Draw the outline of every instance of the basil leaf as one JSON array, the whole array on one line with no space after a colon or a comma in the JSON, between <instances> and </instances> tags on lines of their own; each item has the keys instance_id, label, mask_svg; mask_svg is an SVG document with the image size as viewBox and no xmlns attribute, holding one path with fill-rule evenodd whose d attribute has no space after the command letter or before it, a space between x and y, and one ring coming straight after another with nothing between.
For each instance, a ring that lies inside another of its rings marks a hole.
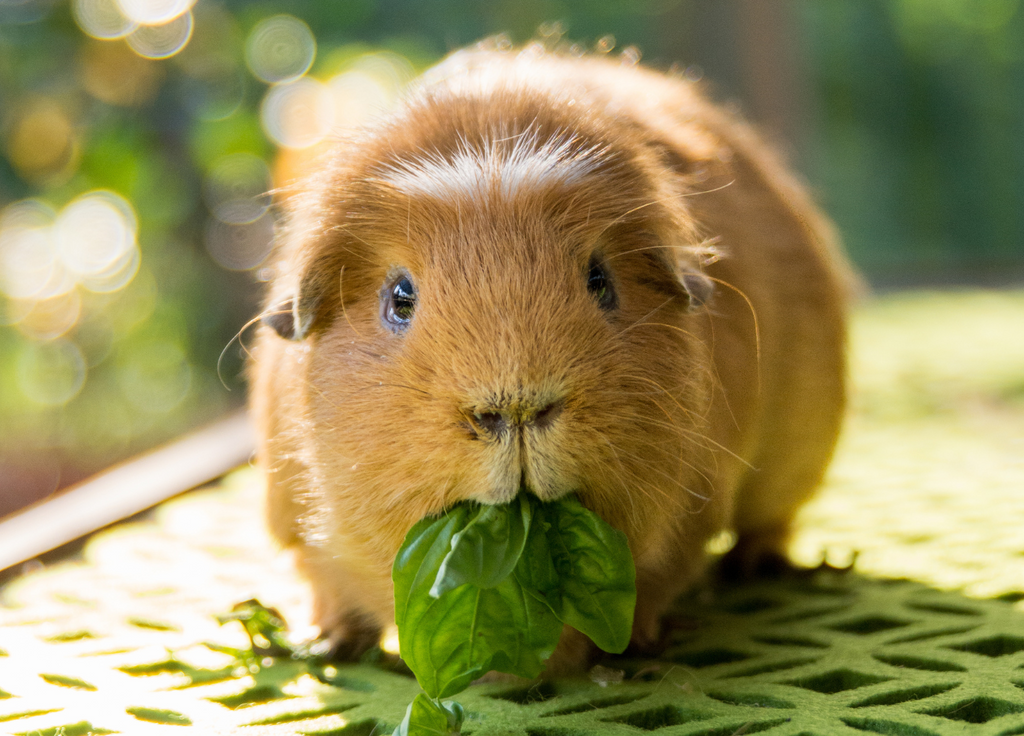
<instances>
[{"instance_id":1,"label":"basil leaf","mask_svg":"<svg viewBox=\"0 0 1024 736\"><path fill-rule=\"evenodd\" d=\"M465 584L472 584L480 588L493 588L510 575L518 562L524 548L532 516L531 506L526 494L519 494L518 500L508 505L481 506L463 529L454 535L451 542L451 549L442 563L429 595L437 599L446 592Z\"/></svg>"},{"instance_id":2,"label":"basil leaf","mask_svg":"<svg viewBox=\"0 0 1024 736\"><path fill-rule=\"evenodd\" d=\"M534 517L526 548L515 571L515 576L522 586L545 602L560 620L587 635L604 651L620 654L629 643L635 606L635 570L626 537L583 506L576 497L566 497L555 503L538 505L534 510Z\"/></svg>"},{"instance_id":3,"label":"basil leaf","mask_svg":"<svg viewBox=\"0 0 1024 736\"><path fill-rule=\"evenodd\" d=\"M461 733L461 727L464 717L464 710L461 705L453 701L446 701L439 703L420 693L408 707L403 722L393 731L393 736L456 736Z\"/></svg>"},{"instance_id":4,"label":"basil leaf","mask_svg":"<svg viewBox=\"0 0 1024 736\"><path fill-rule=\"evenodd\" d=\"M444 697L458 692L488 671L495 670L529 678L539 675L558 642L562 627L553 613L539 598L524 591L514 576L508 576L495 587L484 589L474 585L463 585L433 599L429 594L455 534L467 525L473 512L471 506L455 506L445 517L421 521L410 530L393 567L396 606L395 615L399 631L400 655L414 673L425 692L432 697Z\"/></svg>"}]
</instances>

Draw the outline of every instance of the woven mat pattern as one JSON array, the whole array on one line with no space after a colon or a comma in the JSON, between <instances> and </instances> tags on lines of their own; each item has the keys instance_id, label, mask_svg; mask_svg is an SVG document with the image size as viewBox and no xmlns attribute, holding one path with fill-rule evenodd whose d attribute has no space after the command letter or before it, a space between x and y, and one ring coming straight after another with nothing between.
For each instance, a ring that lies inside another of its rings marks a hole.
<instances>
[{"instance_id":1,"label":"woven mat pattern","mask_svg":"<svg viewBox=\"0 0 1024 736\"><path fill-rule=\"evenodd\" d=\"M677 605L672 643L657 661L610 658L584 678L525 684L476 684L458 698L468 712L464 733L545 736L655 733L661 736L888 734L1024 735L1024 293L893 296L860 308L853 333L854 409L827 486L802 515L792 554L806 564L854 565L848 574L823 571L807 578L724 587L711 583ZM241 600L256 597L300 621L306 593L290 576L261 529L258 483L252 470L242 470L218 485L163 505L147 520L95 535L80 559L26 572L0 590L0 733L81 736L88 734L387 734L418 689L387 657L312 671L298 661L253 659L240 624L215 620Z\"/></svg>"}]
</instances>

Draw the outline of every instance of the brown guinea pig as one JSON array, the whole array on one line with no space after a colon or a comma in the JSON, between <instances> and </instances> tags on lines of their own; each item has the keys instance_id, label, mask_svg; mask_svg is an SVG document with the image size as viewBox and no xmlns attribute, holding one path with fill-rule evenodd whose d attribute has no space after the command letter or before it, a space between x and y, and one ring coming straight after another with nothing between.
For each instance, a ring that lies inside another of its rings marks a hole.
<instances>
[{"instance_id":1,"label":"brown guinea pig","mask_svg":"<svg viewBox=\"0 0 1024 736\"><path fill-rule=\"evenodd\" d=\"M654 642L667 607L702 571L708 539L732 528L740 540L732 555L744 566L781 552L795 511L820 482L835 443L844 404L844 316L849 276L828 224L796 183L743 123L703 99L693 84L613 59L561 56L532 46L515 52L480 49L456 53L424 76L390 117L338 144L289 202L252 368L252 405L258 424L258 457L268 480L270 527L282 544L292 547L314 594L314 621L344 655L355 656L393 622L391 566L410 526L463 500L501 505L523 491L548 501L570 493L628 536L638 573L634 643ZM550 671L568 671L586 665L589 642L567 628Z\"/></svg>"}]
</instances>

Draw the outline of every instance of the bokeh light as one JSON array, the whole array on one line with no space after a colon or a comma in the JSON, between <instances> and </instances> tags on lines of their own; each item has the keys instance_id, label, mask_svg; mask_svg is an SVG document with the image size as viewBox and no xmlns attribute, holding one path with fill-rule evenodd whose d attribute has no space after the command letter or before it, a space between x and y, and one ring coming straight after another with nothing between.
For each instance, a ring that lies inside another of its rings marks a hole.
<instances>
[{"instance_id":1,"label":"bokeh light","mask_svg":"<svg viewBox=\"0 0 1024 736\"><path fill-rule=\"evenodd\" d=\"M26 344L17 359L16 370L18 388L29 400L44 406L58 406L68 403L79 393L85 382L87 369L83 355L76 344L63 338L47 342L34 342Z\"/></svg>"},{"instance_id":2,"label":"bokeh light","mask_svg":"<svg viewBox=\"0 0 1024 736\"><path fill-rule=\"evenodd\" d=\"M27 334L42 339L62 334L72 327L81 308L71 308L67 302L53 302L48 306L41 304L67 294L78 287L94 292L111 292L126 286L138 270L140 255L137 240L137 224L134 209L125 199L110 191L95 190L78 197L57 213L45 203L34 199L20 201L8 206L0 216L0 290L13 300L40 302L16 311L26 320L34 314L36 319L25 324L47 324L51 327L26 328ZM66 325L58 316L74 314L76 318Z\"/></svg>"},{"instance_id":3,"label":"bokeh light","mask_svg":"<svg viewBox=\"0 0 1024 736\"><path fill-rule=\"evenodd\" d=\"M54 223L54 233L58 253L63 265L77 277L96 277L120 270L117 266L136 248L136 223L135 214L130 204L120 196L108 191L95 191L78 198L64 208Z\"/></svg>"},{"instance_id":4,"label":"bokeh light","mask_svg":"<svg viewBox=\"0 0 1024 736\"><path fill-rule=\"evenodd\" d=\"M219 265L226 269L236 271L245 271L257 267L266 259L272 248L275 223L272 215L265 213L256 220L235 224L216 219L209 220L205 236L205 242L208 252Z\"/></svg>"},{"instance_id":5,"label":"bokeh light","mask_svg":"<svg viewBox=\"0 0 1024 736\"><path fill-rule=\"evenodd\" d=\"M164 25L188 12L194 4L196 0L116 0L117 5L125 17L138 24L157 26Z\"/></svg>"},{"instance_id":6,"label":"bokeh light","mask_svg":"<svg viewBox=\"0 0 1024 736\"><path fill-rule=\"evenodd\" d=\"M77 290L71 290L61 295L36 301L27 302L22 305L28 308L23 313L18 315L16 325L20 332L31 339L45 341L60 337L75 327L82 313L82 299Z\"/></svg>"},{"instance_id":7,"label":"bokeh light","mask_svg":"<svg viewBox=\"0 0 1024 736\"><path fill-rule=\"evenodd\" d=\"M78 75L83 88L96 99L111 105L129 107L148 103L155 97L164 78L164 69L153 60L141 57L124 44L90 41L85 44L79 56Z\"/></svg>"},{"instance_id":8,"label":"bokeh light","mask_svg":"<svg viewBox=\"0 0 1024 736\"><path fill-rule=\"evenodd\" d=\"M78 144L73 122L62 105L52 98L42 97L30 101L17 113L5 144L6 151L12 165L26 178L32 180L52 179L73 173L78 157Z\"/></svg>"},{"instance_id":9,"label":"bokeh light","mask_svg":"<svg viewBox=\"0 0 1024 736\"><path fill-rule=\"evenodd\" d=\"M125 37L137 27L138 23L125 16L116 0L72 0L72 13L79 27L88 35L98 39L111 40Z\"/></svg>"},{"instance_id":10,"label":"bokeh light","mask_svg":"<svg viewBox=\"0 0 1024 736\"><path fill-rule=\"evenodd\" d=\"M204 2L193 9L194 23L193 34L187 46L174 57L174 66L185 74L178 79L177 97L185 111L199 120L222 120L228 118L241 109L245 103L249 78L242 55L244 37L235 18L222 6Z\"/></svg>"},{"instance_id":11,"label":"bokeh light","mask_svg":"<svg viewBox=\"0 0 1024 736\"><path fill-rule=\"evenodd\" d=\"M361 70L354 70L335 75L328 84L332 102L331 109L333 116L331 127L337 129L357 128L387 109L394 98L393 90L380 83L379 79Z\"/></svg>"},{"instance_id":12,"label":"bokeh light","mask_svg":"<svg viewBox=\"0 0 1024 736\"><path fill-rule=\"evenodd\" d=\"M316 54L316 41L307 24L291 15L282 14L259 21L250 34L246 46L246 60L253 74L264 82L275 84L294 80L305 74L312 64Z\"/></svg>"},{"instance_id":13,"label":"bokeh light","mask_svg":"<svg viewBox=\"0 0 1024 736\"><path fill-rule=\"evenodd\" d=\"M273 142L285 148L306 148L321 142L334 125L335 106L333 97L328 87L321 82L307 77L297 81L272 87L264 98L261 108L261 121L264 131Z\"/></svg>"},{"instance_id":14,"label":"bokeh light","mask_svg":"<svg viewBox=\"0 0 1024 736\"><path fill-rule=\"evenodd\" d=\"M57 273L57 258L50 231L55 214L46 204L37 200L24 200L8 206L0 216L0 289L8 296L15 299L47 298L68 291L74 283Z\"/></svg>"},{"instance_id":15,"label":"bokeh light","mask_svg":"<svg viewBox=\"0 0 1024 736\"><path fill-rule=\"evenodd\" d=\"M121 390L124 396L132 406L148 414L164 414L170 412L182 402L187 394L192 380L192 368L181 346L172 341L156 339L137 346L122 359L118 376Z\"/></svg>"},{"instance_id":16,"label":"bokeh light","mask_svg":"<svg viewBox=\"0 0 1024 736\"><path fill-rule=\"evenodd\" d=\"M177 16L161 25L140 25L127 36L127 43L136 53L145 58L154 59L163 59L174 55L181 51L190 40L193 30L193 17L190 11Z\"/></svg>"},{"instance_id":17,"label":"bokeh light","mask_svg":"<svg viewBox=\"0 0 1024 736\"><path fill-rule=\"evenodd\" d=\"M284 149L305 149L316 145L337 134L366 125L392 108L402 91L414 74L408 60L394 54L372 53L359 56L326 82L307 77L285 84L276 85L267 91L261 107L261 122L268 137Z\"/></svg>"},{"instance_id":18,"label":"bokeh light","mask_svg":"<svg viewBox=\"0 0 1024 736\"><path fill-rule=\"evenodd\" d=\"M269 168L263 159L251 154L239 153L222 157L215 162L203 183L203 196L208 207L217 219L230 224L243 224L255 221L265 213L271 204L271 177Z\"/></svg>"},{"instance_id":19,"label":"bokeh light","mask_svg":"<svg viewBox=\"0 0 1024 736\"><path fill-rule=\"evenodd\" d=\"M267 164L260 158L252 154L240 153L224 156L214 162L203 183L203 197L212 215L205 232L205 245L212 258L225 269L236 271L246 271L257 267L267 258L272 248L275 220L269 210L271 203L271 175Z\"/></svg>"}]
</instances>

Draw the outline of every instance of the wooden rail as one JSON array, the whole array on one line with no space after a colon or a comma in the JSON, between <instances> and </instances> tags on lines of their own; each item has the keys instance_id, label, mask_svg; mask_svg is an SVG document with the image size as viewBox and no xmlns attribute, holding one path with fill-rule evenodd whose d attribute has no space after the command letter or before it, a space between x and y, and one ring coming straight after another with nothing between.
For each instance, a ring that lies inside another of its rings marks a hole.
<instances>
[{"instance_id":1,"label":"wooden rail","mask_svg":"<svg viewBox=\"0 0 1024 736\"><path fill-rule=\"evenodd\" d=\"M0 520L0 571L10 568L154 506L167 499L215 479L250 459L254 445L252 428L246 412L238 411L218 421L157 449L120 464L60 493Z\"/></svg>"}]
</instances>

